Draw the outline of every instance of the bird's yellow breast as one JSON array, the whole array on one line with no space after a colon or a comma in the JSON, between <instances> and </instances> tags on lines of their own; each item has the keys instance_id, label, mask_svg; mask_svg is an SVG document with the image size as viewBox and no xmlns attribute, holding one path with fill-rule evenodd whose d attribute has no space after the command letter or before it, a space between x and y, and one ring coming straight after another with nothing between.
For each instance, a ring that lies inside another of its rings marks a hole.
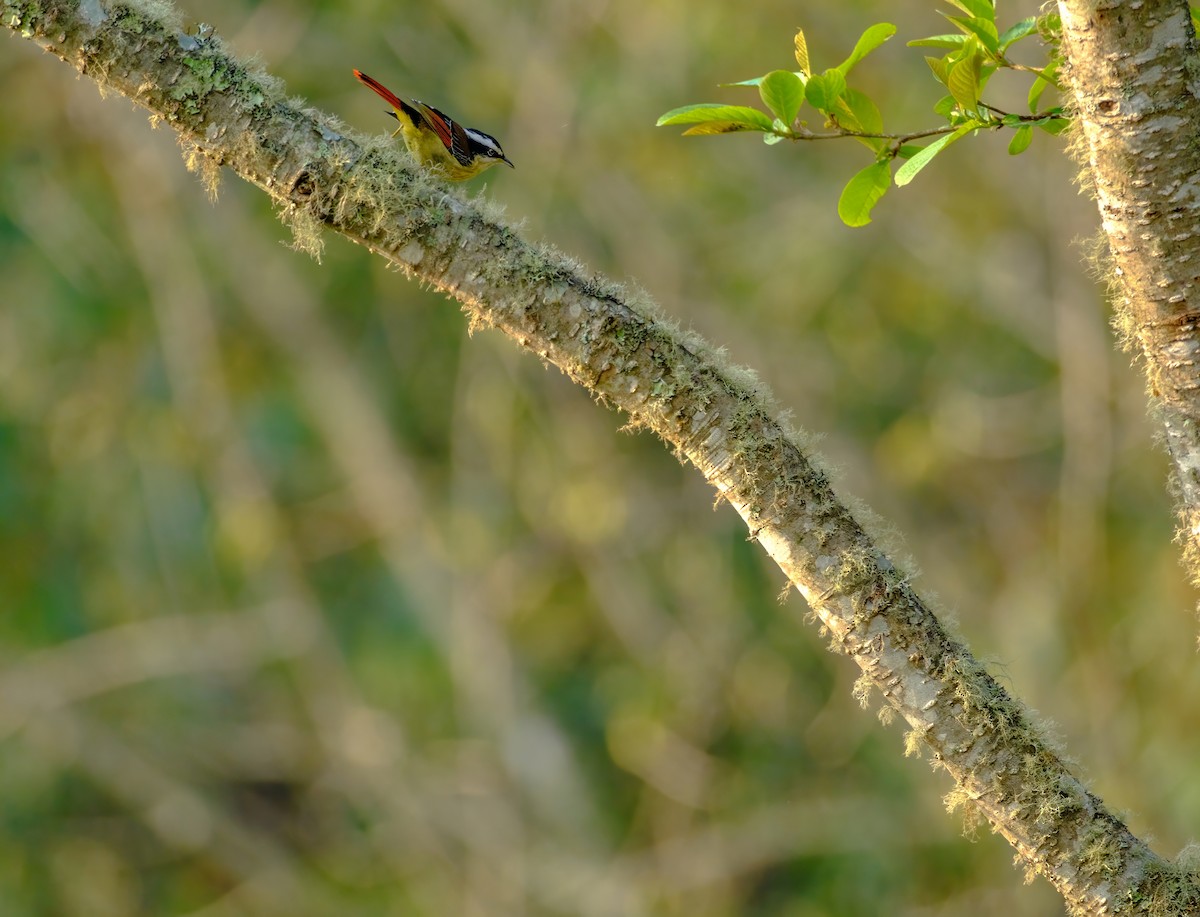
<instances>
[{"instance_id":1,"label":"bird's yellow breast","mask_svg":"<svg viewBox=\"0 0 1200 917\"><path fill-rule=\"evenodd\" d=\"M423 122L415 122L404 110L396 109L395 113L399 126L396 132L402 135L406 146L415 159L424 167L451 181L464 181L474 177L498 161L490 158L477 157L466 167L456 159L443 143L438 135Z\"/></svg>"}]
</instances>

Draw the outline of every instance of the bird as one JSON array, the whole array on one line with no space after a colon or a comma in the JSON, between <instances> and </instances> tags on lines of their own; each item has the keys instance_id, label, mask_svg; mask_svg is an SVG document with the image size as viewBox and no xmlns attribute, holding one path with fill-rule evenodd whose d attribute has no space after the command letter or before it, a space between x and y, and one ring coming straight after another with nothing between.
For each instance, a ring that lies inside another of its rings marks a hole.
<instances>
[{"instance_id":1,"label":"bird","mask_svg":"<svg viewBox=\"0 0 1200 917\"><path fill-rule=\"evenodd\" d=\"M354 76L392 106L391 114L400 124L392 136L402 134L407 148L422 166L450 181L463 181L473 178L500 161L515 169L495 137L477 129L465 127L430 105L416 100L405 102L381 84L361 71L353 69Z\"/></svg>"}]
</instances>

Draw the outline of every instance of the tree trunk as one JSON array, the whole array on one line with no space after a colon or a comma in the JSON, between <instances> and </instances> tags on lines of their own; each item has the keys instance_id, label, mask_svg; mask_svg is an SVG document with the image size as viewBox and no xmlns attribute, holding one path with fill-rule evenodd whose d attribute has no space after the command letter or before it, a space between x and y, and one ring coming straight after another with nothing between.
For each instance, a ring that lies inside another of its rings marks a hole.
<instances>
[{"instance_id":1,"label":"tree trunk","mask_svg":"<svg viewBox=\"0 0 1200 917\"><path fill-rule=\"evenodd\" d=\"M1144 358L1150 393L1165 430L1165 439L1174 467L1185 559L1193 581L1200 585L1200 342L1196 329L1200 320L1200 178L1200 107L1195 38L1187 4L1176 0L1152 0L1142 3L1062 1L1063 50L1087 159L1086 176L1096 195L1108 246L1119 330L1129 343L1136 342Z\"/></svg>"}]
</instances>

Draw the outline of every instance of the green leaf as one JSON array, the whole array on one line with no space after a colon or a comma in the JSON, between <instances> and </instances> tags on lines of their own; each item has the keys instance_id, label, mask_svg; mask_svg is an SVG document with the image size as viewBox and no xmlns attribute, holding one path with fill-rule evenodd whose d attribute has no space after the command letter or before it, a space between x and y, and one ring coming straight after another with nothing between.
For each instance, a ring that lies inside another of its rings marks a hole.
<instances>
[{"instance_id":1,"label":"green leaf","mask_svg":"<svg viewBox=\"0 0 1200 917\"><path fill-rule=\"evenodd\" d=\"M800 78L790 71L776 70L764 77L759 89L764 104L790 129L805 98L805 87Z\"/></svg>"},{"instance_id":2,"label":"green leaf","mask_svg":"<svg viewBox=\"0 0 1200 917\"><path fill-rule=\"evenodd\" d=\"M836 105L833 114L842 128L865 134L881 134L883 129L882 117L874 101L858 90L848 88ZM877 137L859 137L854 138L878 154L888 145L884 139Z\"/></svg>"},{"instance_id":3,"label":"green leaf","mask_svg":"<svg viewBox=\"0 0 1200 917\"><path fill-rule=\"evenodd\" d=\"M861 60L868 54L893 36L897 27L889 23L876 23L865 30L856 43L851 55L836 68L844 76Z\"/></svg>"},{"instance_id":4,"label":"green leaf","mask_svg":"<svg viewBox=\"0 0 1200 917\"><path fill-rule=\"evenodd\" d=\"M960 34L947 34L932 36L922 39L910 41L906 45L910 47L941 47L955 49L961 47L967 39L967 36Z\"/></svg>"},{"instance_id":5,"label":"green leaf","mask_svg":"<svg viewBox=\"0 0 1200 917\"><path fill-rule=\"evenodd\" d=\"M1013 44L1037 32L1037 17L1031 16L1016 23L999 36L999 48L1001 52L1006 51Z\"/></svg>"},{"instance_id":6,"label":"green leaf","mask_svg":"<svg viewBox=\"0 0 1200 917\"><path fill-rule=\"evenodd\" d=\"M863 133L881 133L883 128L882 117L877 106L870 98L860 91L848 88L839 99L834 111L841 125L845 128Z\"/></svg>"},{"instance_id":7,"label":"green leaf","mask_svg":"<svg viewBox=\"0 0 1200 917\"><path fill-rule=\"evenodd\" d=\"M944 85L948 83L949 73L950 66L946 58L937 58L926 56L925 61L933 73L936 79Z\"/></svg>"},{"instance_id":8,"label":"green leaf","mask_svg":"<svg viewBox=\"0 0 1200 917\"><path fill-rule=\"evenodd\" d=\"M948 146L965 136L979 129L979 122L971 122L950 133L940 137L914 155L895 173L894 182L899 187L906 185L939 153Z\"/></svg>"},{"instance_id":9,"label":"green leaf","mask_svg":"<svg viewBox=\"0 0 1200 917\"><path fill-rule=\"evenodd\" d=\"M746 125L746 129L768 131L772 130L772 119L758 109L741 106L733 106L715 103L702 103L676 108L666 113L657 120L657 126L691 123L712 122L730 122Z\"/></svg>"},{"instance_id":10,"label":"green leaf","mask_svg":"<svg viewBox=\"0 0 1200 917\"><path fill-rule=\"evenodd\" d=\"M1010 155L1018 155L1030 146L1032 139L1032 128L1028 125L1024 125L1018 128L1008 146L1008 151Z\"/></svg>"},{"instance_id":11,"label":"green leaf","mask_svg":"<svg viewBox=\"0 0 1200 917\"><path fill-rule=\"evenodd\" d=\"M722 83L717 84L720 88L735 87L758 87L766 77L763 76L736 82Z\"/></svg>"},{"instance_id":12,"label":"green leaf","mask_svg":"<svg viewBox=\"0 0 1200 917\"><path fill-rule=\"evenodd\" d=\"M965 33L975 35L985 49L993 53L998 53L999 47L998 33L994 21L977 17L968 19L960 17L947 16L946 18L960 27Z\"/></svg>"},{"instance_id":13,"label":"green leaf","mask_svg":"<svg viewBox=\"0 0 1200 917\"><path fill-rule=\"evenodd\" d=\"M978 87L978 96L982 98L986 85L990 79L998 69L998 64L987 62L981 65Z\"/></svg>"},{"instance_id":14,"label":"green leaf","mask_svg":"<svg viewBox=\"0 0 1200 917\"><path fill-rule=\"evenodd\" d=\"M995 16L995 10L992 0L947 0L952 4L963 10L972 16L987 19L994 22Z\"/></svg>"},{"instance_id":15,"label":"green leaf","mask_svg":"<svg viewBox=\"0 0 1200 917\"><path fill-rule=\"evenodd\" d=\"M934 111L949 121L958 104L953 96L948 95L941 98L934 106Z\"/></svg>"},{"instance_id":16,"label":"green leaf","mask_svg":"<svg viewBox=\"0 0 1200 917\"><path fill-rule=\"evenodd\" d=\"M838 69L830 69L819 75L811 76L805 87L805 97L808 102L820 111L828 113L832 110L837 100L846 89L845 76Z\"/></svg>"},{"instance_id":17,"label":"green leaf","mask_svg":"<svg viewBox=\"0 0 1200 917\"><path fill-rule=\"evenodd\" d=\"M1035 68L1030 68L1033 73L1039 78L1045 80L1057 89L1061 88L1058 82L1058 71L1062 61L1060 57L1054 54L1045 67L1039 70Z\"/></svg>"},{"instance_id":18,"label":"green leaf","mask_svg":"<svg viewBox=\"0 0 1200 917\"><path fill-rule=\"evenodd\" d=\"M1070 123L1070 119L1060 118L1053 118L1043 122L1038 122L1035 126L1049 134L1053 135L1057 135L1069 127Z\"/></svg>"},{"instance_id":19,"label":"green leaf","mask_svg":"<svg viewBox=\"0 0 1200 917\"><path fill-rule=\"evenodd\" d=\"M763 138L763 142L768 145L773 145L780 142L785 139L781 134L775 133L766 133Z\"/></svg>"},{"instance_id":20,"label":"green leaf","mask_svg":"<svg viewBox=\"0 0 1200 917\"><path fill-rule=\"evenodd\" d=\"M1028 95L1028 106L1031 113L1035 113L1041 96L1045 90L1051 84L1039 76L1031 86Z\"/></svg>"},{"instance_id":21,"label":"green leaf","mask_svg":"<svg viewBox=\"0 0 1200 917\"><path fill-rule=\"evenodd\" d=\"M849 227L861 227L871 222L870 214L875 205L889 189L891 180L890 165L888 161L874 163L853 176L844 188L838 201L838 213L843 222Z\"/></svg>"},{"instance_id":22,"label":"green leaf","mask_svg":"<svg viewBox=\"0 0 1200 917\"><path fill-rule=\"evenodd\" d=\"M963 57L949 66L946 82L946 86L964 112L974 112L978 107L981 71L981 60L976 47L970 41L964 49Z\"/></svg>"},{"instance_id":23,"label":"green leaf","mask_svg":"<svg viewBox=\"0 0 1200 917\"><path fill-rule=\"evenodd\" d=\"M806 76L811 75L811 70L808 51L805 36L803 30L798 29L794 39L795 55L797 63L802 73Z\"/></svg>"},{"instance_id":24,"label":"green leaf","mask_svg":"<svg viewBox=\"0 0 1200 917\"><path fill-rule=\"evenodd\" d=\"M682 136L714 135L735 132L754 131L760 129L741 122L725 121L706 121L692 126L682 132Z\"/></svg>"},{"instance_id":25,"label":"green leaf","mask_svg":"<svg viewBox=\"0 0 1200 917\"><path fill-rule=\"evenodd\" d=\"M1058 89L1056 80L1059 63L1057 58L1051 61L1040 73L1030 88L1028 96L1029 111L1035 114L1041 97L1047 87L1053 86Z\"/></svg>"}]
</instances>

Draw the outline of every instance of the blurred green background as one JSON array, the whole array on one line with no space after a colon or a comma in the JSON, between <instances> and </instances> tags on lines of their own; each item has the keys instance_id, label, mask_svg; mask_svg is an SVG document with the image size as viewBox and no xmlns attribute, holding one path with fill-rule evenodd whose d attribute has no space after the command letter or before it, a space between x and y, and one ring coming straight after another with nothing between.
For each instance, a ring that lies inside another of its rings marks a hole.
<instances>
[{"instance_id":1,"label":"blurred green background","mask_svg":"<svg viewBox=\"0 0 1200 917\"><path fill-rule=\"evenodd\" d=\"M902 755L902 727L883 727L851 699L854 665L828 653L799 598L776 602L783 578L693 471L497 332L468 335L460 312L342 239L329 237L322 265L294 252L264 195L229 177L215 206L182 164L172 134L28 43L8 35L0 61L0 891L5 917L28 915L908 915L1058 915L1063 905L1044 880L1024 886L1007 844L942 811L949 779ZM1057 142L1039 134L1030 153L1010 159L1000 135L966 140L878 207L873 225L851 232L835 216L839 188L868 155L857 143L765 147L754 137L684 138L653 123L664 110L694 101L755 101L714 84L791 66L792 31L803 25L816 67L837 64L866 24L888 18L901 33L854 72L894 128L931 126L938 88L905 40L947 30L932 4L633 2L207 2L188 9L318 107L369 133L390 129L378 99L351 78L354 67L500 137L518 169L489 172L485 188L533 238L547 238L602 272L643 285L672 314L759 371L839 470L839 485L893 524L932 594L1007 686L1054 722L1096 790L1168 855L1190 840L1200 819L1200 695L1193 594L1177 561L1165 474L1140 375L1114 346L1101 291L1082 265L1097 220ZM1019 110L1028 82L999 76L994 100ZM1007 23L1035 9L1013 3Z\"/></svg>"}]
</instances>

